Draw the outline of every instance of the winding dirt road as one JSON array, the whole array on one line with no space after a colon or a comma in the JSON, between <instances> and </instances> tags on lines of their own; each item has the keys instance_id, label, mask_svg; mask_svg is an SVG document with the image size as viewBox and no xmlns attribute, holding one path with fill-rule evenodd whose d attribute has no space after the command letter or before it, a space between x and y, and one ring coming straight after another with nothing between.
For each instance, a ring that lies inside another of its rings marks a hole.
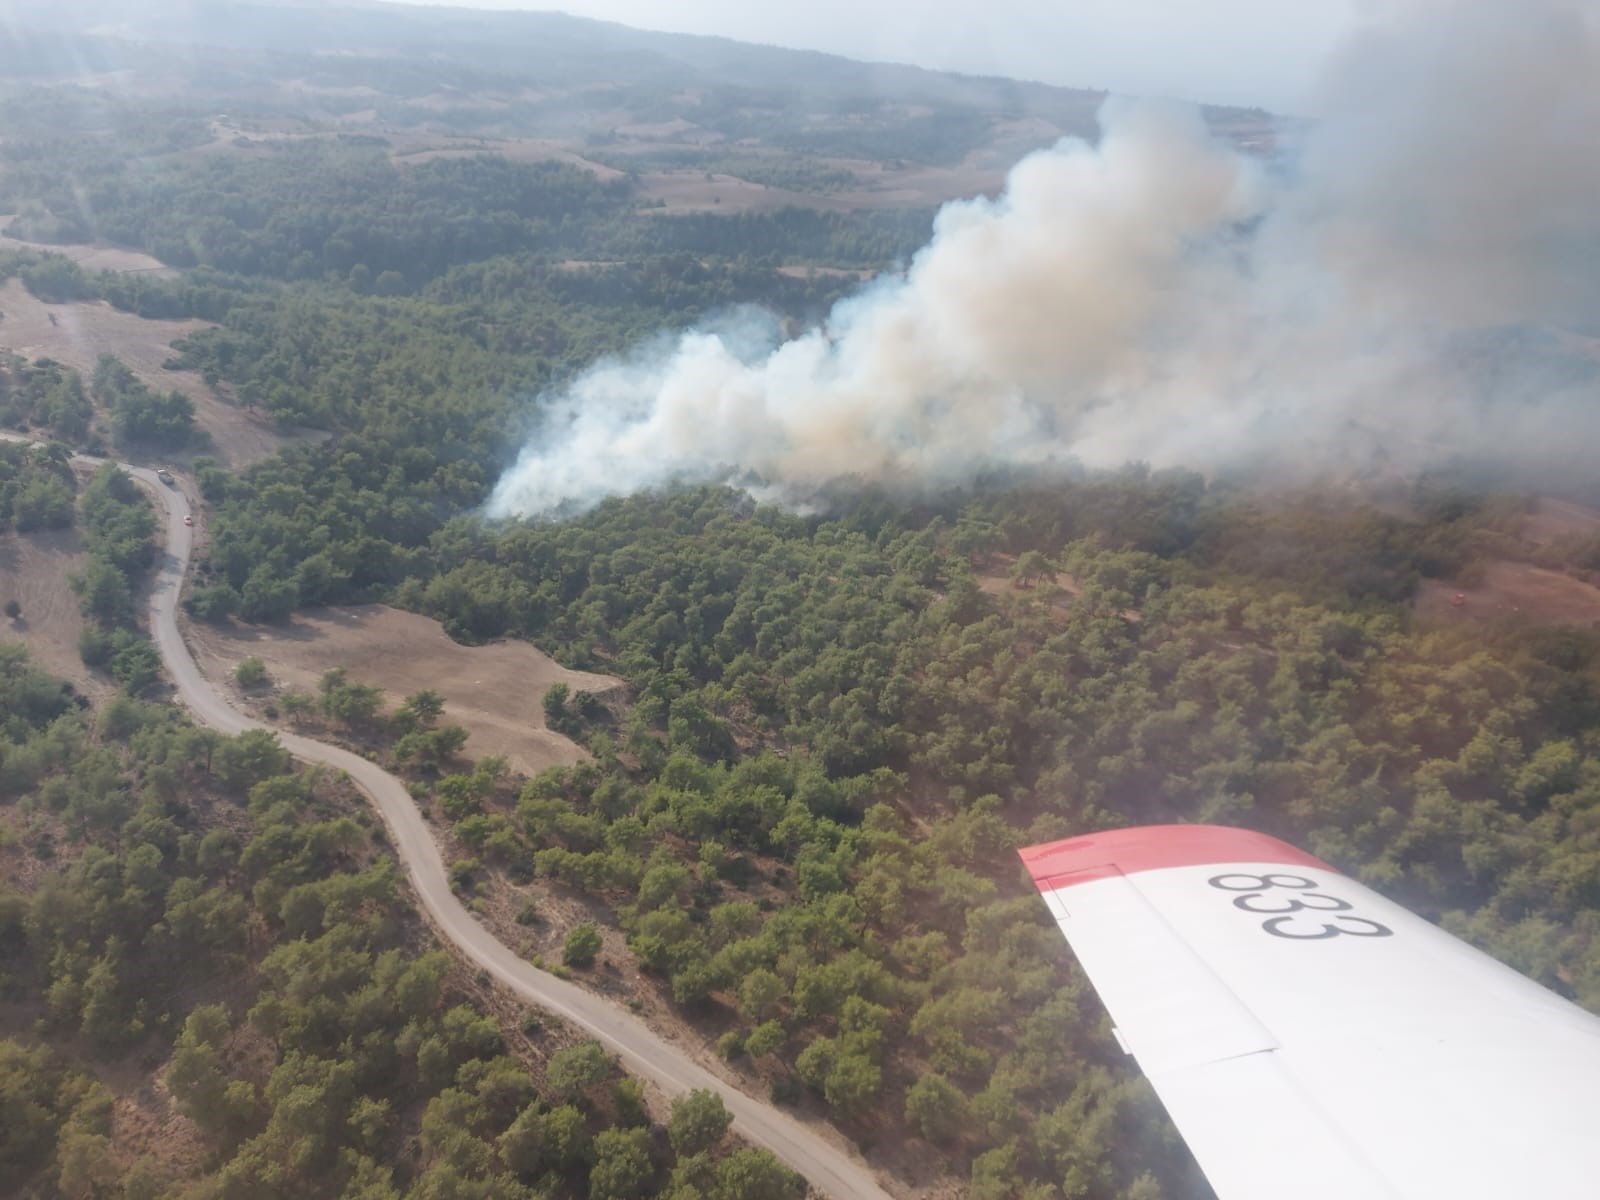
<instances>
[{"instance_id":1,"label":"winding dirt road","mask_svg":"<svg viewBox=\"0 0 1600 1200\"><path fill-rule=\"evenodd\" d=\"M234 709L205 679L182 638L177 621L179 599L190 556L194 530L183 522L192 510L183 490L161 484L154 471L120 464L159 498L166 512L166 548L149 599L150 624L164 664L184 704L199 722L231 735L257 728L269 729L296 758L345 771L371 799L387 825L395 849L426 912L440 933L469 958L521 997L587 1031L619 1056L628 1069L674 1096L695 1089L711 1089L721 1094L739 1133L805 1176L814 1190L837 1200L891 1200L868 1165L842 1144L835 1130L803 1123L721 1080L616 1004L533 967L481 926L451 892L439 848L402 782L374 764L342 748L271 729ZM102 460L82 458L95 466Z\"/></svg>"}]
</instances>

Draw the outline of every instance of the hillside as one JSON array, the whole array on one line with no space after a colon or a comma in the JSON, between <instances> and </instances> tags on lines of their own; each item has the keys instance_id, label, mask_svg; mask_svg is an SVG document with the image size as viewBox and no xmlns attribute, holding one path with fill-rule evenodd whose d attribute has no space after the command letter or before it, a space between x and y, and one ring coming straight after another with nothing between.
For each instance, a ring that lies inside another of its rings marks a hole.
<instances>
[{"instance_id":1,"label":"hillside","mask_svg":"<svg viewBox=\"0 0 1600 1200\"><path fill-rule=\"evenodd\" d=\"M0 633L51 638L106 698L82 709L5 646L0 676L40 712L0 728L0 942L21 967L0 977L9 1080L70 1136L10 1147L31 1195L85 1195L63 1168L82 1160L104 1195L573 1196L728 1200L791 1196L797 1184L766 1161L655 1131L605 1063L574 1064L593 1086L540 1078L547 1028L435 954L377 837L339 780L289 773L270 737L210 743L174 715L134 602L157 550L143 495L110 469L80 481L64 446L181 465L199 539L183 607L213 680L259 656L239 686L277 727L344 743L396 771L437 837L455 894L507 947L625 1005L667 1041L862 1152L894 1195L922 1200L1176 1200L1207 1195L1195 1165L1126 1057L1014 857L1018 845L1143 821L1236 822L1291 840L1590 1008L1600 1010L1600 524L1574 500L1532 496L1554 476L1456 459L1418 475L1387 447L1311 469L1298 460L1203 472L1016 460L949 486L839 478L783 505L754 473L664 480L562 517L487 518L497 481L578 401L567 385L601 362L622 373L667 345L778 361L833 345L855 295L904 276L943 200L993 190L1018 154L1091 127L1098 94L636 31L557 16L357 5L30 3L0 33L0 207L16 217L0 247L0 343L0 418L58 446L0 452L4 580L50 552L49 618ZM994 305L993 329L1097 341L1098 287L1072 307ZM121 1181L160 1117L187 1138L142 1193ZM119 1075L154 1116L125 1140L88 1074ZM193 954L198 894L221 913L216 939L239 978L205 975ZM1264 114L1208 109L1210 128L1267 153L1276 127ZM680 422L697 439L753 420L737 389ZM1566 369L1539 378L1580 397L1595 363L1575 334ZM73 906L93 881L113 921ZM1340 446L1383 439L1352 421ZM404 985L412 958L438 977Z\"/></svg>"},{"instance_id":2,"label":"hillside","mask_svg":"<svg viewBox=\"0 0 1600 1200\"><path fill-rule=\"evenodd\" d=\"M210 127L218 150L257 138L314 137L337 131L391 137L397 157L482 150L579 162L601 174L619 170L644 177L646 198L676 176L724 175L776 189L803 205L837 193L846 205L923 207L998 186L1000 174L1025 152L1071 134L1089 137L1103 93L857 62L828 55L643 31L551 13L485 13L453 8L232 3L176 6L20 5L6 51L35 81L79 84L156 101L169 115L228 116ZM1272 125L1264 112L1217 108L1207 112L1215 128L1248 144L1270 144Z\"/></svg>"},{"instance_id":3,"label":"hillside","mask_svg":"<svg viewBox=\"0 0 1600 1200\"><path fill-rule=\"evenodd\" d=\"M530 1196L516 1179L537 1180L540 1195L634 1197L659 1173L697 1181L731 1200L754 1186L797 1200L800 1182L765 1155L727 1145L727 1113L709 1092L673 1106L670 1126L654 1126L642 1089L593 1043L497 994L450 955L416 917L382 831L343 781L290 771L287 754L263 737L215 738L178 719L167 707L120 698L84 712L12 647L0 648L0 692L8 718L0 783L0 943L7 953L0 979L0 1195L154 1197L266 1194L326 1186L344 1196L398 1198L394 1176L427 1159L414 1194Z\"/></svg>"}]
</instances>

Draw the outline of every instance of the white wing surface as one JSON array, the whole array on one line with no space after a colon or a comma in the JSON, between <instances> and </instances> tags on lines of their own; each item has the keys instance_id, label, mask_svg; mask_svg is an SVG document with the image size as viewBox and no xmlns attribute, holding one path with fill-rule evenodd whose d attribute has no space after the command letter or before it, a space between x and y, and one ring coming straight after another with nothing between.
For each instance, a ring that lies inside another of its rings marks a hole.
<instances>
[{"instance_id":1,"label":"white wing surface","mask_svg":"<svg viewBox=\"0 0 1600 1200\"><path fill-rule=\"evenodd\" d=\"M1261 833L1207 826L1157 826L1085 836L1025 849L1021 857L1117 1026L1118 1038L1152 1083L1221 1200L1597 1200L1600 1196L1600 1020L1314 858Z\"/></svg>"}]
</instances>

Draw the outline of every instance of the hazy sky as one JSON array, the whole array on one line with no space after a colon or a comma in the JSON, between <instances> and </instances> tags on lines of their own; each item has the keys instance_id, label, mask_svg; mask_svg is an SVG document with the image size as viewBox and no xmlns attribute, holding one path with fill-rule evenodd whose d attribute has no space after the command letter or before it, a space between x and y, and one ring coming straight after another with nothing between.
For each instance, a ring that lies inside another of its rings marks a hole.
<instances>
[{"instance_id":1,"label":"hazy sky","mask_svg":"<svg viewBox=\"0 0 1600 1200\"><path fill-rule=\"evenodd\" d=\"M1364 0L803 0L797 3L743 0L445 0L479 8L555 9L649 28L708 34L972 72L1001 74L1062 84L1103 87L1118 91L1303 110L1320 61ZM1367 0L1381 8L1398 0Z\"/></svg>"}]
</instances>

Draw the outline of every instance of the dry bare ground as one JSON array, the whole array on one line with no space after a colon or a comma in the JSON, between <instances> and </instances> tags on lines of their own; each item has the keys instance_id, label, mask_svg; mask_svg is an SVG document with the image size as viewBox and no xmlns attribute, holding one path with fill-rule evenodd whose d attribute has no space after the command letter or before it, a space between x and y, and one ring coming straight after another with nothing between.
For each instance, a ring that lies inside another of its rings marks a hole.
<instances>
[{"instance_id":1,"label":"dry bare ground","mask_svg":"<svg viewBox=\"0 0 1600 1200\"><path fill-rule=\"evenodd\" d=\"M854 269L807 265L778 266L777 274L796 279L809 280L819 278L850 278L864 282L874 277L874 272L869 269Z\"/></svg>"},{"instance_id":2,"label":"dry bare ground","mask_svg":"<svg viewBox=\"0 0 1600 1200\"><path fill-rule=\"evenodd\" d=\"M1458 581L1424 580L1414 602L1414 610L1425 623L1457 623L1509 618L1545 625L1600 625L1600 588L1576 575L1508 557L1486 563L1481 579L1469 584ZM1524 519L1519 534L1527 546L1537 548L1547 562L1563 540L1600 534L1600 509L1550 497L1540 497L1536 509Z\"/></svg>"},{"instance_id":3,"label":"dry bare ground","mask_svg":"<svg viewBox=\"0 0 1600 1200\"><path fill-rule=\"evenodd\" d=\"M160 278L175 278L179 273L148 254L115 246L97 244L59 245L36 242L14 236L9 231L9 226L16 218L12 216L0 216L0 230L5 231L5 244L63 255L87 270L151 274Z\"/></svg>"},{"instance_id":4,"label":"dry bare ground","mask_svg":"<svg viewBox=\"0 0 1600 1200\"><path fill-rule=\"evenodd\" d=\"M975 575L979 591L991 596L1029 596L1047 600L1054 611L1063 616L1070 614L1074 601L1082 594L1082 588L1074 576L1064 571L1056 572L1052 580L1043 580L1024 586L1012 577L1011 573L1016 561L1016 555L998 554ZM1123 614L1129 621L1140 621L1141 615L1135 610L1127 610Z\"/></svg>"},{"instance_id":5,"label":"dry bare ground","mask_svg":"<svg viewBox=\"0 0 1600 1200\"><path fill-rule=\"evenodd\" d=\"M89 376L102 353L115 355L149 387L163 392L180 391L195 403L197 425L211 436L218 456L237 468L270 456L297 438L279 433L268 420L220 401L196 371L168 371L161 365L172 355L171 342L211 325L201 320L152 320L116 309L104 302L47 304L31 294L19 280L13 279L0 288L0 345L31 359L49 357Z\"/></svg>"},{"instance_id":6,"label":"dry bare ground","mask_svg":"<svg viewBox=\"0 0 1600 1200\"><path fill-rule=\"evenodd\" d=\"M696 212L766 212L791 207L840 212L935 207L950 200L998 191L1004 176L995 171L968 168L915 168L896 170L876 164L852 163L849 168L855 172L860 186L825 193L805 192L765 185L731 175L686 171L647 173L640 177L640 199L664 202L665 207L655 210L666 215Z\"/></svg>"},{"instance_id":7,"label":"dry bare ground","mask_svg":"<svg viewBox=\"0 0 1600 1200\"><path fill-rule=\"evenodd\" d=\"M187 636L205 675L216 682L226 679L242 658L261 657L277 686L314 693L320 676L331 667L345 667L351 680L383 688L396 703L406 695L429 688L446 697L446 719L463 725L470 733L467 752L472 758L504 754L514 770L530 774L552 766L571 765L586 757L579 745L547 728L541 701L551 685L564 681L575 691L606 692L622 686L614 677L568 670L525 642L507 641L469 648L451 640L436 621L382 605L364 605L306 610L284 626L192 625Z\"/></svg>"},{"instance_id":8,"label":"dry bare ground","mask_svg":"<svg viewBox=\"0 0 1600 1200\"><path fill-rule=\"evenodd\" d=\"M85 694L95 695L108 691L107 684L96 679L83 664L76 649L84 624L77 598L69 586L68 577L88 563L78 532L74 530L0 535L0 604L15 599L21 605L21 616L15 621L0 616L0 640L26 642L35 666L56 678L66 679Z\"/></svg>"},{"instance_id":9,"label":"dry bare ground","mask_svg":"<svg viewBox=\"0 0 1600 1200\"><path fill-rule=\"evenodd\" d=\"M1581 536L1600 533L1600 511L1576 503L1541 496L1536 510L1525 520L1522 531L1523 537L1540 544L1546 544L1560 537L1575 535Z\"/></svg>"},{"instance_id":10,"label":"dry bare ground","mask_svg":"<svg viewBox=\"0 0 1600 1200\"><path fill-rule=\"evenodd\" d=\"M841 193L809 193L765 185L727 174L714 174L708 179L703 171L645 173L641 178L639 196L644 201L660 201L665 206L654 210L664 215L700 212L767 212L790 207L800 207L825 211L847 211L862 206Z\"/></svg>"},{"instance_id":11,"label":"dry bare ground","mask_svg":"<svg viewBox=\"0 0 1600 1200\"><path fill-rule=\"evenodd\" d=\"M995 194L1003 187L1007 170L1026 150L1023 146L996 156L983 148L973 153L964 163L951 166L929 166L914 164L899 166L864 160L827 160L829 165L848 170L855 176L859 186L834 194L850 202L851 207L880 209L936 207L951 200Z\"/></svg>"},{"instance_id":12,"label":"dry bare ground","mask_svg":"<svg viewBox=\"0 0 1600 1200\"><path fill-rule=\"evenodd\" d=\"M1003 595L1032 590L1038 586L1022 587L1011 575L1018 556L1003 553L994 555L982 569L975 572L979 590L990 595ZM1070 599L1081 594L1082 588L1071 574L1063 571L1055 573L1052 581L1062 594L1061 607L1070 603Z\"/></svg>"},{"instance_id":13,"label":"dry bare ground","mask_svg":"<svg viewBox=\"0 0 1600 1200\"><path fill-rule=\"evenodd\" d=\"M1416 613L1425 620L1441 622L1477 621L1513 617L1539 624L1586 626L1600 622L1600 588L1557 571L1520 562L1500 560L1487 565L1482 583L1469 587L1443 581L1424 581L1415 601ZM1457 595L1462 597L1460 604L1454 603Z\"/></svg>"},{"instance_id":14,"label":"dry bare ground","mask_svg":"<svg viewBox=\"0 0 1600 1200\"><path fill-rule=\"evenodd\" d=\"M390 159L398 165L418 165L438 159L470 157L481 154L491 154L522 163L550 161L566 163L587 170L603 181L609 181L622 177L622 171L586 158L580 153L557 142L533 139L477 138L452 138L433 135L424 140L417 137L407 138L386 133L391 142Z\"/></svg>"}]
</instances>

